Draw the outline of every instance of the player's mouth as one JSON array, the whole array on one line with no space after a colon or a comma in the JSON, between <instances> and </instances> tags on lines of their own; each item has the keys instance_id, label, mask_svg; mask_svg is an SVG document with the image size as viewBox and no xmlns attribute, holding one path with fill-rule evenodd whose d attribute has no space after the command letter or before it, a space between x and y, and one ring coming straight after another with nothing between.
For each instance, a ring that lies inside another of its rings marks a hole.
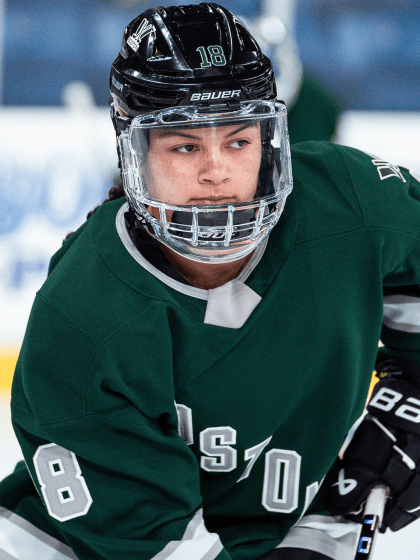
<instances>
[{"instance_id":1,"label":"player's mouth","mask_svg":"<svg viewBox=\"0 0 420 560\"><path fill-rule=\"evenodd\" d=\"M206 205L221 204L225 204L234 202L238 202L238 200L234 197L226 197L212 198L206 197L208 198L192 199L189 202L189 204Z\"/></svg>"}]
</instances>

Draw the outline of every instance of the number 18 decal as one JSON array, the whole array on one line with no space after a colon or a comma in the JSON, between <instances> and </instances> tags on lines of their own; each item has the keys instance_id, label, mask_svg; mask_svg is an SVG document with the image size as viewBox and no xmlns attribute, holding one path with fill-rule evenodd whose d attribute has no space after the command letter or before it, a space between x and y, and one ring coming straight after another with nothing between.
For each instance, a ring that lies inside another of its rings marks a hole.
<instances>
[{"instance_id":1,"label":"number 18 decal","mask_svg":"<svg viewBox=\"0 0 420 560\"><path fill-rule=\"evenodd\" d=\"M201 68L207 68L213 66L225 66L227 62L222 47L218 45L211 45L206 48L210 56L210 60L207 55L205 47L201 46L196 49L199 53L201 58Z\"/></svg>"},{"instance_id":2,"label":"number 18 decal","mask_svg":"<svg viewBox=\"0 0 420 560\"><path fill-rule=\"evenodd\" d=\"M76 517L86 515L92 503L92 499L81 471L75 454L55 444L51 443L38 447L33 459L36 472L41 487L41 491L49 513L52 517L60 521L66 521Z\"/></svg>"}]
</instances>

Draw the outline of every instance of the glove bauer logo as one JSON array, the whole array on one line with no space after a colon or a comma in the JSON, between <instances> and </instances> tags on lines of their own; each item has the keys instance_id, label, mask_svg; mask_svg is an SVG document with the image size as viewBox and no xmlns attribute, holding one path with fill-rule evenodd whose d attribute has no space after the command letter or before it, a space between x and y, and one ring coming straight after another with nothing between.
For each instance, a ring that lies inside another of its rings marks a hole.
<instances>
[{"instance_id":1,"label":"glove bauer logo","mask_svg":"<svg viewBox=\"0 0 420 560\"><path fill-rule=\"evenodd\" d=\"M369 407L373 407L381 410L385 412L390 412L395 406L398 403L404 398L403 394L388 387L383 387L374 397L369 403ZM416 424L420 424L420 400L413 397L409 397L404 401L416 406L411 406L408 404L404 404L401 406L394 412L395 416L402 418Z\"/></svg>"},{"instance_id":2,"label":"glove bauer logo","mask_svg":"<svg viewBox=\"0 0 420 560\"><path fill-rule=\"evenodd\" d=\"M356 488L358 482L354 479L345 479L345 473L344 469L341 469L339 473L338 480L339 481L335 483L330 487L338 486L338 490L340 495L342 496L346 495Z\"/></svg>"}]
</instances>

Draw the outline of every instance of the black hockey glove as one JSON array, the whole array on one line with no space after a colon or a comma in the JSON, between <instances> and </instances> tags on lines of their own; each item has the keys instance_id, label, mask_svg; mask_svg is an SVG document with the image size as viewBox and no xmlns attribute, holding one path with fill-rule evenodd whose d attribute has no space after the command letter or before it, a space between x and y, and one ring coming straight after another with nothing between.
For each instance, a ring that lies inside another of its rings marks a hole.
<instances>
[{"instance_id":1,"label":"black hockey glove","mask_svg":"<svg viewBox=\"0 0 420 560\"><path fill-rule=\"evenodd\" d=\"M390 495L386 505L381 532L385 532L386 528L396 531L420 517L420 368L410 362L404 360L390 359L379 365L377 374L380 380L375 386L370 400L367 406L368 413L357 429L342 459L337 459L326 477L322 486L322 494L325 507L335 515L339 514L361 522L363 505L371 489L382 483L390 489Z\"/></svg>"}]
</instances>

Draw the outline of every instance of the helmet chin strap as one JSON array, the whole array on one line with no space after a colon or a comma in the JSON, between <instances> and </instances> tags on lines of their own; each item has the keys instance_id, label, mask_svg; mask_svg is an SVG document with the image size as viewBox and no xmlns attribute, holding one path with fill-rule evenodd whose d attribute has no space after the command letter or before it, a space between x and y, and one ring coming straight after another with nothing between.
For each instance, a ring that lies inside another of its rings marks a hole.
<instances>
[{"instance_id":1,"label":"helmet chin strap","mask_svg":"<svg viewBox=\"0 0 420 560\"><path fill-rule=\"evenodd\" d=\"M207 213L199 213L198 218L198 223L199 227L214 227L227 226L227 215L226 211L212 211ZM237 225L249 223L255 221L255 210L251 209L238 209L233 214L233 225ZM179 211L174 211L171 218L172 223L176 224L192 226L193 215L191 212ZM197 235L203 239L213 239L222 240L225 236L225 232L199 232ZM250 234L248 230L235 232L232 235L232 239L239 239ZM178 231L177 236L187 239L192 239L192 231Z\"/></svg>"}]
</instances>

